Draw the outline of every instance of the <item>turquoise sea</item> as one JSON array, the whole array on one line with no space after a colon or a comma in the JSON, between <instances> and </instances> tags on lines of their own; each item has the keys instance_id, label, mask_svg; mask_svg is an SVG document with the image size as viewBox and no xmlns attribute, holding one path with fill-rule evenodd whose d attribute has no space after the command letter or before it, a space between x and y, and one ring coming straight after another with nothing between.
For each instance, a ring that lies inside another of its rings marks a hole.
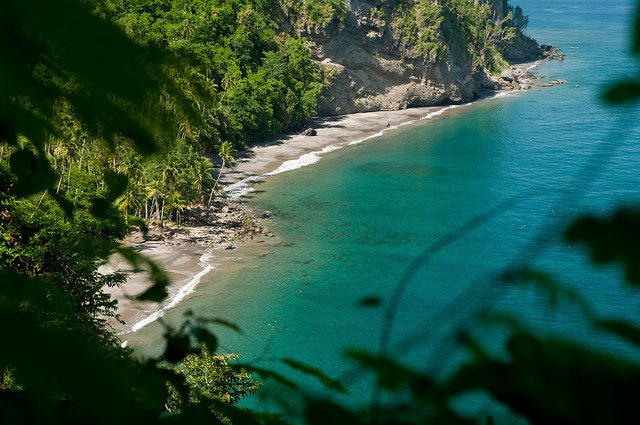
<instances>
[{"instance_id":1,"label":"turquoise sea","mask_svg":"<svg viewBox=\"0 0 640 425\"><path fill-rule=\"evenodd\" d=\"M530 286L513 288L497 278L506 268L523 265L546 271L582 293L600 314L638 318L639 294L625 287L618 267L591 267L582 248L564 243L561 232L568 222L585 213L608 214L617 206L640 201L640 149L639 110L604 105L600 95L609 84L638 72L638 63L629 53L629 25L635 7L632 0L522 0L517 2L531 18L527 32L540 42L562 47L566 61L543 62L531 71L542 77L568 80L567 84L504 96L453 109L437 117L387 132L383 136L327 154L318 164L270 177L247 202L258 210L270 210L275 216L268 226L283 239L280 245L270 248L268 255L223 281L201 282L196 294L166 315L168 321L177 323L188 308L200 315L222 317L238 324L245 332L241 335L217 329L224 350L241 354L243 361L278 370L320 395L322 386L281 364L283 356L305 362L349 383L354 403L367 402L370 380L343 356L346 349L376 350L380 344L386 308L396 300L389 342L390 352L417 367L442 375L465 359L453 335L456 328L470 329L493 350L501 351L501 331L482 325L478 313L508 311L538 330L581 340L605 350L629 354L622 344L589 330L577 306L561 302L558 308L549 307L545 293ZM379 308L362 308L358 301L367 296L376 296L383 302ZM158 334L160 327L155 323L140 330L141 336ZM272 402L254 398L247 403L267 408ZM287 397L281 388L269 392Z\"/></svg>"}]
</instances>

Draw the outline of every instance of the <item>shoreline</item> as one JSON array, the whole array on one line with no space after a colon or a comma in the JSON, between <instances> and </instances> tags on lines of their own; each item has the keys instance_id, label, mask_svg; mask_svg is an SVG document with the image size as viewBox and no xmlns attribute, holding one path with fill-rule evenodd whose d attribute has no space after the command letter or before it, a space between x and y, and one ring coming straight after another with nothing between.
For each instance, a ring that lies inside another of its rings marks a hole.
<instances>
[{"instance_id":1,"label":"shoreline","mask_svg":"<svg viewBox=\"0 0 640 425\"><path fill-rule=\"evenodd\" d=\"M135 232L125 239L124 244L140 251L153 260L167 273L172 283L168 288L169 296L162 303L140 302L132 299L152 286L146 272L133 270L129 264L121 258L112 256L99 270L103 274L121 270L128 274L127 281L118 287L103 289L118 301L118 313L124 324L111 319L110 326L121 339L126 340L126 336L163 317L165 312L190 296L197 296L196 285L208 275L224 268L233 268L233 262L241 262L239 256L245 255L259 244L266 248L277 243L277 236L270 233L262 234L268 214L260 215L243 204L241 198L253 192L255 185L272 175L309 165L319 161L322 154L371 139L402 126L414 124L426 117L431 118L441 115L447 110L469 104L425 107L394 111L367 112L312 120L312 126L317 132L317 136L306 136L302 134L286 135L276 138L241 153L234 168L224 172L221 181L228 200L224 205L231 205L247 217L251 217L249 228L259 228L253 235L249 236L246 228L235 228L229 238L222 241L212 241L208 239L214 232L215 226L197 225L179 228L167 225L164 229L150 228L147 238L143 238L141 232ZM214 214L223 214L219 208Z\"/></svg>"},{"instance_id":2,"label":"shoreline","mask_svg":"<svg viewBox=\"0 0 640 425\"><path fill-rule=\"evenodd\" d=\"M269 217L264 214L259 216L243 205L225 199L216 201L210 208L197 207L185 210L186 215L191 215L188 225L177 226L171 223L166 224L164 228L150 228L146 236L139 231L129 234L122 243L148 257L163 269L172 283L167 287L168 297L160 303L136 301L134 298L148 289L152 284L147 271L133 268L126 260L114 254L98 269L103 274L121 271L127 273L127 281L116 287L106 287L102 289L118 302L117 312L124 324L114 319L109 321L109 325L116 335L121 336L136 332L145 326L164 316L165 312L174 307L192 294L200 281L215 270L225 268L226 264L239 259L239 252L244 252L249 247L258 247L267 246L278 242L278 238L265 227Z\"/></svg>"},{"instance_id":3,"label":"shoreline","mask_svg":"<svg viewBox=\"0 0 640 425\"><path fill-rule=\"evenodd\" d=\"M228 196L232 199L238 199L254 191L253 186L269 176L289 171L316 163L325 154L378 137L389 131L440 116L450 110L509 95L528 91L540 85L532 81L544 78L533 75L529 72L545 60L512 66L494 81L496 88L482 96L467 103L435 106L415 107L398 110L364 112L326 117L314 117L307 122L307 130L300 133L277 136L240 153L234 168L225 172L221 181ZM314 135L306 135L307 131L313 131Z\"/></svg>"},{"instance_id":4,"label":"shoreline","mask_svg":"<svg viewBox=\"0 0 640 425\"><path fill-rule=\"evenodd\" d=\"M526 91L522 89L504 89L464 104L420 107L390 111L365 112L332 117L312 118L306 126L316 134L310 135L303 133L278 136L240 153L234 167L225 171L221 179L227 200L222 199L222 207L211 211L196 211L201 215L205 213L219 217L228 215L230 211L243 218L243 225L227 228L227 238L215 238L219 233L219 224L209 225L196 224L188 227L158 229L150 230L150 239L143 240L140 233L130 235L125 241L126 245L142 251L166 271L172 282L168 289L169 295L163 303L138 302L130 299L150 286L150 282L145 273L134 272L127 263L120 259L112 259L101 267L101 272L106 273L122 269L128 273L127 282L115 288L104 288L118 303L118 313L125 324L111 321L111 328L121 337L134 333L163 316L165 312L190 296L197 296L196 288L200 281L216 270L234 268L233 262L241 264L243 255L254 256L256 247L266 250L278 242L277 236L270 233L265 225L270 216L264 213L260 216L242 203L240 199L254 191L254 186L270 176L314 164L320 160L324 154L376 138L387 132L404 126L411 125L443 115L446 111L471 105L479 102ZM537 63L522 65L521 69L527 72L526 85L533 78L528 73Z\"/></svg>"}]
</instances>

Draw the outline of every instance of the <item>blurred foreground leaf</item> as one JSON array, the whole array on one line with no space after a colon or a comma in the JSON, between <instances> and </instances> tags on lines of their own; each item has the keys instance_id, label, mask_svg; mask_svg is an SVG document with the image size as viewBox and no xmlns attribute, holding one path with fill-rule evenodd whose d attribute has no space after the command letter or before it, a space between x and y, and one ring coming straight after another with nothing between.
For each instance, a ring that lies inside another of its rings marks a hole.
<instances>
[{"instance_id":1,"label":"blurred foreground leaf","mask_svg":"<svg viewBox=\"0 0 640 425\"><path fill-rule=\"evenodd\" d=\"M282 361L290 367L310 376L314 377L324 385L328 389L337 391L341 393L346 394L347 390L341 382L326 375L325 373L318 369L296 360L288 358L284 358Z\"/></svg>"},{"instance_id":2,"label":"blurred foreground leaf","mask_svg":"<svg viewBox=\"0 0 640 425\"><path fill-rule=\"evenodd\" d=\"M613 103L630 103L636 101L640 98L640 82L632 81L627 82L619 83L610 88L604 93L604 97L606 101Z\"/></svg>"},{"instance_id":3,"label":"blurred foreground leaf","mask_svg":"<svg viewBox=\"0 0 640 425\"><path fill-rule=\"evenodd\" d=\"M535 424L553 424L639 423L640 416L635 395L640 384L640 365L609 355L596 352L588 348L568 341L556 339L542 339L525 331L512 334L507 345L510 359L506 361L485 357L476 359L470 364L459 369L445 386L454 394L460 394L470 390L483 389L489 392L492 396Z\"/></svg>"},{"instance_id":4,"label":"blurred foreground leaf","mask_svg":"<svg viewBox=\"0 0 640 425\"><path fill-rule=\"evenodd\" d=\"M623 266L627 281L634 285L640 285L640 212L636 210L623 209L616 212L613 216L604 219L588 216L580 219L570 226L565 235L568 241L584 243L589 247L592 260L597 263L605 264L614 262L618 262Z\"/></svg>"}]
</instances>

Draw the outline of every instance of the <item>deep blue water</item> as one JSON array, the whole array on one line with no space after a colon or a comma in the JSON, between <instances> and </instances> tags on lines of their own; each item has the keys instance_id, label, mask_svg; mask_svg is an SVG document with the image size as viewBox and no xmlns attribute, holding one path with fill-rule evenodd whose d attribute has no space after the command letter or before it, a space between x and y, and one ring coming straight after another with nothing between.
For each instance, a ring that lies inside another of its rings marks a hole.
<instances>
[{"instance_id":1,"label":"deep blue water","mask_svg":"<svg viewBox=\"0 0 640 425\"><path fill-rule=\"evenodd\" d=\"M599 349L629 354L622 344L590 330L578 308L569 302L550 308L545 293L532 287L508 288L496 278L505 268L523 264L548 272L580 292L601 315L617 315L637 319L639 294L625 287L621 272L615 267L591 267L582 248L562 241L562 231L571 220L587 212L606 215L620 205L640 201L640 132L637 125L638 111L603 105L600 93L613 82L638 71L637 63L628 52L628 24L633 12L633 1L518 1L530 18L528 33L542 43L560 46L567 57L564 62L544 62L534 69L536 75L569 80L569 84L478 102L416 125L388 132L382 137L328 154L316 165L272 177L249 202L258 209L276 213L270 227L284 239L268 255L225 281L202 284L199 295L186 302L168 318L177 321L181 311L192 309L199 314L220 316L239 324L246 332L241 336L221 331L224 348L242 354L243 360L276 369L301 382L314 393L323 390L280 364L277 359L288 356L317 366L329 374L350 381L354 403L367 401L369 383L342 354L346 348L376 349L379 344L385 308L399 284L407 285L398 305L390 343L392 353L415 366L442 375L456 366L466 356L451 336L456 328L472 329L492 350L501 351L501 333L478 322L479 311L509 311L533 328L598 345ZM381 308L362 309L357 301L373 294L384 302ZM444 239L449 242L431 255L424 254ZM477 226L465 226L477 217L484 217ZM152 325L141 332L156 333ZM260 400L249 403L265 406Z\"/></svg>"}]
</instances>

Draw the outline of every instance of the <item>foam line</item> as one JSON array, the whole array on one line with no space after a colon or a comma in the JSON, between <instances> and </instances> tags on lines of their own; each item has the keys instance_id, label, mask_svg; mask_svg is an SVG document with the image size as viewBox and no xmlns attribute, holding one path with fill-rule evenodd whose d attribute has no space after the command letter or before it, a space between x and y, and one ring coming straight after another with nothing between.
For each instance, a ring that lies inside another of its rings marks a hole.
<instances>
[{"instance_id":1,"label":"foam line","mask_svg":"<svg viewBox=\"0 0 640 425\"><path fill-rule=\"evenodd\" d=\"M256 191L253 188L243 181L230 185L224 188L224 191L227 192L228 197L232 199L237 199L250 193Z\"/></svg>"},{"instance_id":2,"label":"foam line","mask_svg":"<svg viewBox=\"0 0 640 425\"><path fill-rule=\"evenodd\" d=\"M214 267L208 264L204 269L197 274L185 285L181 288L177 294L173 299L167 306L162 309L165 310L175 307L179 303L188 295L194 292L195 287L198 285L202 277L209 273Z\"/></svg>"},{"instance_id":3,"label":"foam line","mask_svg":"<svg viewBox=\"0 0 640 425\"><path fill-rule=\"evenodd\" d=\"M142 328L155 321L164 316L164 311L163 309L155 312L144 319L143 319L136 323L132 326L132 332L136 332Z\"/></svg>"},{"instance_id":4,"label":"foam line","mask_svg":"<svg viewBox=\"0 0 640 425\"><path fill-rule=\"evenodd\" d=\"M305 154L294 160L290 160L286 161L282 164L275 170L263 175L270 176L297 169L310 165L317 163L321 159L321 155L338 150L343 147L339 145L329 145L321 150Z\"/></svg>"},{"instance_id":5,"label":"foam line","mask_svg":"<svg viewBox=\"0 0 640 425\"><path fill-rule=\"evenodd\" d=\"M136 332L146 326L161 318L165 315L165 311L174 307L180 303L186 296L194 292L195 287L199 284L201 279L207 274L215 268L212 264L207 264L214 256L210 253L207 252L202 255L199 260L201 265L206 264L200 272L187 281L187 283L181 287L170 303L162 307L157 311L151 314L145 318L139 321L132 326L132 331Z\"/></svg>"}]
</instances>

